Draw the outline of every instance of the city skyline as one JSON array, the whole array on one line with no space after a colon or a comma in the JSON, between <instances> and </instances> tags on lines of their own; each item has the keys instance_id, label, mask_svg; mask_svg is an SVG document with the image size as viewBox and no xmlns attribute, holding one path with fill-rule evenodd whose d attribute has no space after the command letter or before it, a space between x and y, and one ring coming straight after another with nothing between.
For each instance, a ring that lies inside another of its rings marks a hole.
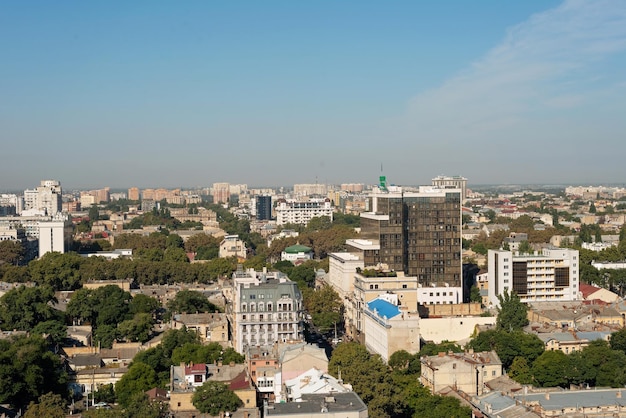
<instances>
[{"instance_id":1,"label":"city skyline","mask_svg":"<svg viewBox=\"0 0 626 418\"><path fill-rule=\"evenodd\" d=\"M472 184L583 184L622 183L626 177L626 167L620 162L626 148L619 135L626 131L626 3L618 1L535 1L508 3L493 1L472 3L450 0L434 4L402 1L391 4L373 2L259 3L242 1L223 4L196 2L182 4L143 2L111 2L104 4L57 2L16 3L5 6L0 21L0 48L4 63L0 70L0 123L3 140L0 191L34 188L41 179L58 179L65 189L149 187L209 187L213 182L246 183L252 187L301 183L374 183L381 169L392 183L406 185L428 184L437 175L463 175Z\"/></svg>"}]
</instances>

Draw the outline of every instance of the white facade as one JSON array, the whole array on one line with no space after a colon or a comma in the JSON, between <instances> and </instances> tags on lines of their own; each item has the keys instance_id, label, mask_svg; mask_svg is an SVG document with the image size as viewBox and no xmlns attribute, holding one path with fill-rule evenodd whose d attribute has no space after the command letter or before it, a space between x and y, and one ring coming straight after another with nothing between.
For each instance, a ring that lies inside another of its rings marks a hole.
<instances>
[{"instance_id":1,"label":"white facade","mask_svg":"<svg viewBox=\"0 0 626 418\"><path fill-rule=\"evenodd\" d=\"M312 199L308 201L287 201L283 199L279 200L275 209L276 215L277 225L294 224L298 224L307 225L312 218L326 216L332 221L333 217L333 208L329 199Z\"/></svg>"},{"instance_id":2,"label":"white facade","mask_svg":"<svg viewBox=\"0 0 626 418\"><path fill-rule=\"evenodd\" d=\"M461 287L441 286L423 286L418 283L418 303L423 305L446 304L458 304L463 303L463 290Z\"/></svg>"},{"instance_id":3,"label":"white facade","mask_svg":"<svg viewBox=\"0 0 626 418\"><path fill-rule=\"evenodd\" d=\"M54 220L42 221L39 222L39 257L41 257L48 252L54 252L65 253L69 246L69 241L71 237L71 222L64 219L52 219Z\"/></svg>"},{"instance_id":4,"label":"white facade","mask_svg":"<svg viewBox=\"0 0 626 418\"><path fill-rule=\"evenodd\" d=\"M354 289L354 276L358 268L363 270L364 264L363 258L357 254L345 252L347 253L329 253L329 271L326 277L326 282L338 293L342 300L353 293Z\"/></svg>"},{"instance_id":5,"label":"white facade","mask_svg":"<svg viewBox=\"0 0 626 418\"><path fill-rule=\"evenodd\" d=\"M44 211L49 216L53 216L62 211L62 191L60 183L55 180L42 180L39 186L33 190L24 190L24 210L28 210L31 209Z\"/></svg>"},{"instance_id":6,"label":"white facade","mask_svg":"<svg viewBox=\"0 0 626 418\"><path fill-rule=\"evenodd\" d=\"M517 293L521 300L526 303L545 301L572 301L579 300L579 251L570 249L553 247L544 249L531 255L502 250L488 250L488 293L490 306L499 306L498 296L506 291Z\"/></svg>"}]
</instances>

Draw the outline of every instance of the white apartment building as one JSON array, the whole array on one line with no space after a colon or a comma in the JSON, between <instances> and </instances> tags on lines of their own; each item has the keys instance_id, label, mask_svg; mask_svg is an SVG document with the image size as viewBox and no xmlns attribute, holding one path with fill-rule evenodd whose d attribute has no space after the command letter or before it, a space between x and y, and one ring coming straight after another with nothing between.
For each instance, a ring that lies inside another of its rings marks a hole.
<instances>
[{"instance_id":1,"label":"white apartment building","mask_svg":"<svg viewBox=\"0 0 626 418\"><path fill-rule=\"evenodd\" d=\"M60 182L53 180L42 180L36 189L28 190L28 189L24 191L24 210L33 210L42 211L49 216L53 216L62 211L62 191Z\"/></svg>"},{"instance_id":2,"label":"white apartment building","mask_svg":"<svg viewBox=\"0 0 626 418\"><path fill-rule=\"evenodd\" d=\"M312 218L326 216L332 221L333 217L333 208L329 199L313 199L306 201L300 201L279 199L275 208L277 225L294 224L298 224L307 225Z\"/></svg>"},{"instance_id":3,"label":"white apartment building","mask_svg":"<svg viewBox=\"0 0 626 418\"><path fill-rule=\"evenodd\" d=\"M506 291L517 293L522 301L526 303L545 301L574 301L579 299L579 252L573 249L550 247L530 255L511 251L499 250L488 250L488 299L490 305L495 306L499 305L498 296Z\"/></svg>"},{"instance_id":4,"label":"white apartment building","mask_svg":"<svg viewBox=\"0 0 626 418\"><path fill-rule=\"evenodd\" d=\"M41 257L48 252L54 252L65 253L69 248L72 235L72 224L70 220L65 217L56 217L50 220L41 221L38 223L39 235L39 257Z\"/></svg>"},{"instance_id":5,"label":"white apartment building","mask_svg":"<svg viewBox=\"0 0 626 418\"><path fill-rule=\"evenodd\" d=\"M248 347L269 347L276 343L299 342L303 340L303 329L301 324L302 314L302 295L296 284L288 279L283 273L266 271L258 272L252 269L246 271L238 270L233 275L232 301L229 306L233 335L234 347L239 353L244 353Z\"/></svg>"}]
</instances>

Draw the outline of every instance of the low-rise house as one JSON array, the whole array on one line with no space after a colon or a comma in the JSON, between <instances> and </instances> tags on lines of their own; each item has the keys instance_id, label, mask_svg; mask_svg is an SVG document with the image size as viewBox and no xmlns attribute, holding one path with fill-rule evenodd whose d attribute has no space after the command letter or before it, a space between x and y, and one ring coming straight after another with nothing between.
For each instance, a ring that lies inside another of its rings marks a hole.
<instances>
[{"instance_id":1,"label":"low-rise house","mask_svg":"<svg viewBox=\"0 0 626 418\"><path fill-rule=\"evenodd\" d=\"M199 412L193 405L192 399L195 388L207 381L217 381L228 385L242 401L244 405L231 417L244 417L251 418L258 417L258 411L256 401L256 391L252 385L245 370L245 365L232 363L228 365L217 364L189 365L182 364L171 368L170 385L170 409L176 417L198 416Z\"/></svg>"},{"instance_id":2,"label":"low-rise house","mask_svg":"<svg viewBox=\"0 0 626 418\"><path fill-rule=\"evenodd\" d=\"M128 366L137 353L145 349L141 343L134 342L128 343L121 343L114 341L111 349L104 348L100 349L100 356L105 365L115 364L121 366Z\"/></svg>"},{"instance_id":3,"label":"low-rise house","mask_svg":"<svg viewBox=\"0 0 626 418\"><path fill-rule=\"evenodd\" d=\"M223 313L198 313L196 314L177 314L173 315L170 324L171 329L179 329L185 326L188 330L192 330L196 332L203 343L217 342L225 347L229 346L229 332L227 316Z\"/></svg>"},{"instance_id":4,"label":"low-rise house","mask_svg":"<svg viewBox=\"0 0 626 418\"><path fill-rule=\"evenodd\" d=\"M67 359L68 364L71 370L77 372L81 370L98 368L104 366L104 364L100 355L95 353L93 354L77 354Z\"/></svg>"},{"instance_id":5,"label":"low-rise house","mask_svg":"<svg viewBox=\"0 0 626 418\"><path fill-rule=\"evenodd\" d=\"M281 261L289 261L296 265L301 263L305 261L313 259L313 252L311 248L300 244L296 244L285 248L281 254Z\"/></svg>"},{"instance_id":6,"label":"low-rise house","mask_svg":"<svg viewBox=\"0 0 626 418\"><path fill-rule=\"evenodd\" d=\"M83 390L83 394L87 396L94 391L98 391L101 386L110 384L115 385L128 370L128 367L111 368L113 367L98 367L100 368L84 369L80 370L73 375L70 375L70 382L80 385Z\"/></svg>"},{"instance_id":7,"label":"low-rise house","mask_svg":"<svg viewBox=\"0 0 626 418\"><path fill-rule=\"evenodd\" d=\"M219 257L222 258L236 257L240 261L245 261L247 254L247 249L244 241L240 239L238 235L226 235L220 244L219 249Z\"/></svg>"},{"instance_id":8,"label":"low-rise house","mask_svg":"<svg viewBox=\"0 0 626 418\"><path fill-rule=\"evenodd\" d=\"M544 343L546 351L561 351L566 354L570 354L577 351L581 351L588 346L591 341L598 340L610 341L610 332L571 332L564 332L542 333L536 334Z\"/></svg>"},{"instance_id":9,"label":"low-rise house","mask_svg":"<svg viewBox=\"0 0 626 418\"><path fill-rule=\"evenodd\" d=\"M434 395L447 386L454 387L470 395L482 394L485 389L484 384L488 381L496 378L502 375L502 364L495 351L475 353L471 350L464 353L440 353L436 356L422 356L421 361L421 370L420 383L431 390Z\"/></svg>"},{"instance_id":10,"label":"low-rise house","mask_svg":"<svg viewBox=\"0 0 626 418\"><path fill-rule=\"evenodd\" d=\"M580 283L579 287L579 291L581 295L581 299L585 301L590 301L595 302L600 301L606 303L616 303L619 299L619 295L606 289L584 283Z\"/></svg>"}]
</instances>

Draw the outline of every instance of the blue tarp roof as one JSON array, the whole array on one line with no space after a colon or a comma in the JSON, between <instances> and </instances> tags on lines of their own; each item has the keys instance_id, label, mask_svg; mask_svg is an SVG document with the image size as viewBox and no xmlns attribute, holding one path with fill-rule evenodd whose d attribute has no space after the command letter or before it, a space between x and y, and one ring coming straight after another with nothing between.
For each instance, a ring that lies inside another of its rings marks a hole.
<instances>
[{"instance_id":1,"label":"blue tarp roof","mask_svg":"<svg viewBox=\"0 0 626 418\"><path fill-rule=\"evenodd\" d=\"M401 313L400 312L399 308L395 305L384 300L380 299L376 299L368 303L369 310L376 310L379 316L389 318L391 318Z\"/></svg>"}]
</instances>

